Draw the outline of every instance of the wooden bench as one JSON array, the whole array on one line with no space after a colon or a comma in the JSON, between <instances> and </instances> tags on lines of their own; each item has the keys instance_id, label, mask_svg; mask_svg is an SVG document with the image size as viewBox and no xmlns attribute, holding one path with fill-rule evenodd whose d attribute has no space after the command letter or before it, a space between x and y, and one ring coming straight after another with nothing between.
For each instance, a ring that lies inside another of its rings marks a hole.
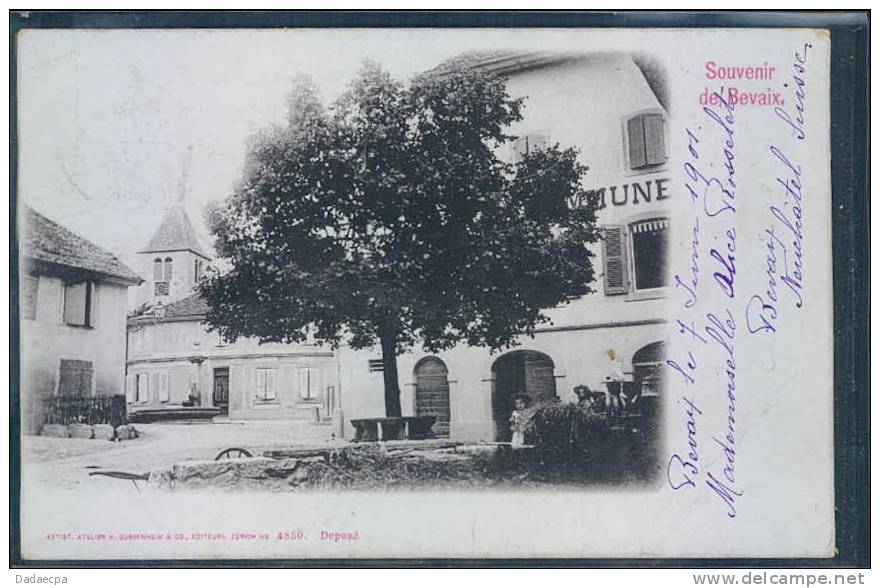
<instances>
[{"instance_id":1,"label":"wooden bench","mask_svg":"<svg viewBox=\"0 0 880 588\"><path fill-rule=\"evenodd\" d=\"M436 416L420 416L416 417L388 417L357 419L352 419L351 423L355 429L355 435L353 441L358 442L384 441L408 439L415 440L428 438L432 427L436 420Z\"/></svg>"}]
</instances>

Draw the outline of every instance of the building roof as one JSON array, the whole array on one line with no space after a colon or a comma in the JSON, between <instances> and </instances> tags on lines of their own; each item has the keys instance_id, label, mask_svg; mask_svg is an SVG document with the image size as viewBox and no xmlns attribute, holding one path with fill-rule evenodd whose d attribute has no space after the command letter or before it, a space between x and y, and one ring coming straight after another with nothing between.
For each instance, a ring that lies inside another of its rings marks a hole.
<instances>
[{"instance_id":1,"label":"building roof","mask_svg":"<svg viewBox=\"0 0 880 588\"><path fill-rule=\"evenodd\" d=\"M538 51L486 50L482 51L467 51L441 63L436 67L424 73L425 76L443 76L457 69L479 69L492 73L502 75L544 66L569 60L575 58L577 54L560 52Z\"/></svg>"},{"instance_id":2,"label":"building roof","mask_svg":"<svg viewBox=\"0 0 880 588\"><path fill-rule=\"evenodd\" d=\"M574 60L587 55L587 53L539 51L484 50L482 51L467 51L445 61L421 75L427 77L442 77L457 69L477 69L501 76L505 76L529 70ZM651 54L631 54L630 57L641 71L652 91L663 106L667 107L666 81L661 68Z\"/></svg>"},{"instance_id":3,"label":"building roof","mask_svg":"<svg viewBox=\"0 0 880 588\"><path fill-rule=\"evenodd\" d=\"M133 323L154 322L191 321L200 321L204 319L209 309L208 304L199 293L194 293L188 296L165 305L158 303L145 305L128 318Z\"/></svg>"},{"instance_id":4,"label":"building roof","mask_svg":"<svg viewBox=\"0 0 880 588\"><path fill-rule=\"evenodd\" d=\"M129 268L114 255L57 223L38 213L29 207L23 205L21 213L21 248L23 257L30 261L52 266L56 269L71 270L77 273L87 272L95 274L131 285L137 285L143 282L142 278Z\"/></svg>"},{"instance_id":5,"label":"building roof","mask_svg":"<svg viewBox=\"0 0 880 588\"><path fill-rule=\"evenodd\" d=\"M209 308L207 303L199 293L194 294L164 306L164 316L167 318L197 317L202 317L207 314Z\"/></svg>"},{"instance_id":6,"label":"building roof","mask_svg":"<svg viewBox=\"0 0 880 588\"><path fill-rule=\"evenodd\" d=\"M147 253L189 250L207 259L211 259L200 244L184 207L180 204L176 204L167 212L158 229L144 249L139 253Z\"/></svg>"}]
</instances>

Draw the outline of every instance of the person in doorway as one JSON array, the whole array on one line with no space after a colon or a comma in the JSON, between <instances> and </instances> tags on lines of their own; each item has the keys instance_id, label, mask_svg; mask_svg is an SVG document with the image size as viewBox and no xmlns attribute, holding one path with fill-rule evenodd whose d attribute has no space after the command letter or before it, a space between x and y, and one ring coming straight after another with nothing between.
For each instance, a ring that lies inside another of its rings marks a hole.
<instances>
[{"instance_id":1,"label":"person in doorway","mask_svg":"<svg viewBox=\"0 0 880 588\"><path fill-rule=\"evenodd\" d=\"M527 411L528 406L530 402L530 398L524 394L518 394L514 396L514 409L511 414L510 419L510 425L512 434L511 443L512 447L517 448L522 447L525 443L525 431L530 415Z\"/></svg>"}]
</instances>

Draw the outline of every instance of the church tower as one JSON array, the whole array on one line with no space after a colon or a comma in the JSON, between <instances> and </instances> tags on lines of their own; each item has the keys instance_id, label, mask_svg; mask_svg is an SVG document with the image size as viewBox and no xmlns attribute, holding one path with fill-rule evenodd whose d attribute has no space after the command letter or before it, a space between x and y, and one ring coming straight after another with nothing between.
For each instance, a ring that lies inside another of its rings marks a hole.
<instances>
[{"instance_id":1,"label":"church tower","mask_svg":"<svg viewBox=\"0 0 880 588\"><path fill-rule=\"evenodd\" d=\"M176 201L166 213L157 230L144 248L138 252L138 271L145 281L138 289L135 296L135 308L147 303L153 304L160 302L165 305L190 295L211 259L200 243L184 207L184 203L189 164L191 153L191 147L187 152L182 176Z\"/></svg>"}]
</instances>

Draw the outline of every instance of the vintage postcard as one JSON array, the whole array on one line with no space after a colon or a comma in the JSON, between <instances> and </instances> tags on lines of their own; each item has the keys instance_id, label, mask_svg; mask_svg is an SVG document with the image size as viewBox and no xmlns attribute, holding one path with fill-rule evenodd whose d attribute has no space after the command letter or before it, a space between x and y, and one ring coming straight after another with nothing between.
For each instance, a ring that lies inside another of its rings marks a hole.
<instances>
[{"instance_id":1,"label":"vintage postcard","mask_svg":"<svg viewBox=\"0 0 880 588\"><path fill-rule=\"evenodd\" d=\"M806 29L420 29L30 29L16 33L17 209L20 363L17 418L21 433L20 550L26 560L401 558L825 557L835 554L829 31Z\"/></svg>"}]
</instances>

